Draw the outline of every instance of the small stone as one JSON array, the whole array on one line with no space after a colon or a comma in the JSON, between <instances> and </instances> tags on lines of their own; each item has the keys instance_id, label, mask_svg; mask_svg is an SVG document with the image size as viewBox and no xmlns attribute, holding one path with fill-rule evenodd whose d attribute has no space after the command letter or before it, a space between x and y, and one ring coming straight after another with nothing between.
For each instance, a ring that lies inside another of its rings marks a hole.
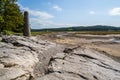
<instances>
[{"instance_id":1,"label":"small stone","mask_svg":"<svg viewBox=\"0 0 120 80\"><path fill-rule=\"evenodd\" d=\"M4 65L2 64L0 64L0 68L4 68Z\"/></svg>"}]
</instances>

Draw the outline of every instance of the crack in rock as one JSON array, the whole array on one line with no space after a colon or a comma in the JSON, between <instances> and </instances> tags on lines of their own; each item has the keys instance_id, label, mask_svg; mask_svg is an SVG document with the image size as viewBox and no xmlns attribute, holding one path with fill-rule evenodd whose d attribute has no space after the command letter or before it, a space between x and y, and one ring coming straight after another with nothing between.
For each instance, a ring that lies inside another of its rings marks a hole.
<instances>
[{"instance_id":1,"label":"crack in rock","mask_svg":"<svg viewBox=\"0 0 120 80\"><path fill-rule=\"evenodd\" d=\"M72 54L80 56L85 58L94 59L96 60L96 58L90 56L85 54L80 54L72 53Z\"/></svg>"},{"instance_id":2,"label":"crack in rock","mask_svg":"<svg viewBox=\"0 0 120 80\"><path fill-rule=\"evenodd\" d=\"M70 48L66 48L62 51L65 53L71 53L72 52L76 49L80 47L81 46L76 46L78 47Z\"/></svg>"},{"instance_id":3,"label":"crack in rock","mask_svg":"<svg viewBox=\"0 0 120 80\"><path fill-rule=\"evenodd\" d=\"M115 72L119 72L120 73L120 70L114 69L112 67L104 65L105 63L103 64L103 61L102 64L99 64L92 61L90 61L93 62L95 64L106 69L109 69L115 71ZM103 64L103 65L102 64Z\"/></svg>"},{"instance_id":4,"label":"crack in rock","mask_svg":"<svg viewBox=\"0 0 120 80\"><path fill-rule=\"evenodd\" d=\"M90 80L88 78L83 75L77 73L71 72L65 72L67 73L77 75L85 80Z\"/></svg>"}]
</instances>

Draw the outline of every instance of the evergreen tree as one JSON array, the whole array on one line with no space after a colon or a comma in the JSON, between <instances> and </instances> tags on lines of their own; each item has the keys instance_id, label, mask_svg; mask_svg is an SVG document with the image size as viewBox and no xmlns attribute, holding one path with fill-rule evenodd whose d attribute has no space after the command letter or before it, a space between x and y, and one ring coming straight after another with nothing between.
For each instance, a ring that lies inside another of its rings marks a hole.
<instances>
[{"instance_id":1,"label":"evergreen tree","mask_svg":"<svg viewBox=\"0 0 120 80\"><path fill-rule=\"evenodd\" d=\"M16 4L16 0L1 0L0 3L0 31L9 30L7 31L21 32L23 28L23 16L20 10L18 5Z\"/></svg>"}]
</instances>

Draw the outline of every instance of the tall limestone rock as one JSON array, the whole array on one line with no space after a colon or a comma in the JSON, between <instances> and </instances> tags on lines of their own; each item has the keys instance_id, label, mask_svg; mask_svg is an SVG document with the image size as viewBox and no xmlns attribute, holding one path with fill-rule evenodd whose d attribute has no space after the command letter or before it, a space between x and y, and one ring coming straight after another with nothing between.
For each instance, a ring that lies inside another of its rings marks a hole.
<instances>
[{"instance_id":1,"label":"tall limestone rock","mask_svg":"<svg viewBox=\"0 0 120 80\"><path fill-rule=\"evenodd\" d=\"M29 15L28 11L25 11L24 14L24 25L23 36L25 36L30 37L31 35L31 33L29 23Z\"/></svg>"}]
</instances>

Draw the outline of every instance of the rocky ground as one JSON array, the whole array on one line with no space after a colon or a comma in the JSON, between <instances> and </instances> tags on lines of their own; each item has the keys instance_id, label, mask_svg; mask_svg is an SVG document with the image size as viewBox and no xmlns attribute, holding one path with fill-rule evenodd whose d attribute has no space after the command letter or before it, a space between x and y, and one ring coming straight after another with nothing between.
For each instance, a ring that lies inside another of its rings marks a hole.
<instances>
[{"instance_id":1,"label":"rocky ground","mask_svg":"<svg viewBox=\"0 0 120 80\"><path fill-rule=\"evenodd\" d=\"M52 55L60 51L57 51L58 46L60 48L57 44L49 42L50 41L40 40L38 41L35 37L27 38L28 37L12 36L4 36L1 38L0 47L0 80L33 80L36 78L34 77L42 76L46 73L48 64L50 59Z\"/></svg>"},{"instance_id":2,"label":"rocky ground","mask_svg":"<svg viewBox=\"0 0 120 80\"><path fill-rule=\"evenodd\" d=\"M27 38L28 37L12 36L4 36L0 38L1 42L0 43L0 80L120 80L120 50L120 45L119 41L120 37L119 35L100 35L102 36L94 35L83 35L67 33L59 33L55 34L50 34L33 37Z\"/></svg>"},{"instance_id":3,"label":"rocky ground","mask_svg":"<svg viewBox=\"0 0 120 80\"><path fill-rule=\"evenodd\" d=\"M107 55L104 54L104 52L93 50L95 49L91 49L84 47L78 47L80 48L75 49L77 48L73 49L69 48L64 51L64 53L59 53L52 57L51 61L50 61L48 69L49 69L49 73L47 75L37 79L38 80L120 80L120 63L116 61L111 57Z\"/></svg>"}]
</instances>

